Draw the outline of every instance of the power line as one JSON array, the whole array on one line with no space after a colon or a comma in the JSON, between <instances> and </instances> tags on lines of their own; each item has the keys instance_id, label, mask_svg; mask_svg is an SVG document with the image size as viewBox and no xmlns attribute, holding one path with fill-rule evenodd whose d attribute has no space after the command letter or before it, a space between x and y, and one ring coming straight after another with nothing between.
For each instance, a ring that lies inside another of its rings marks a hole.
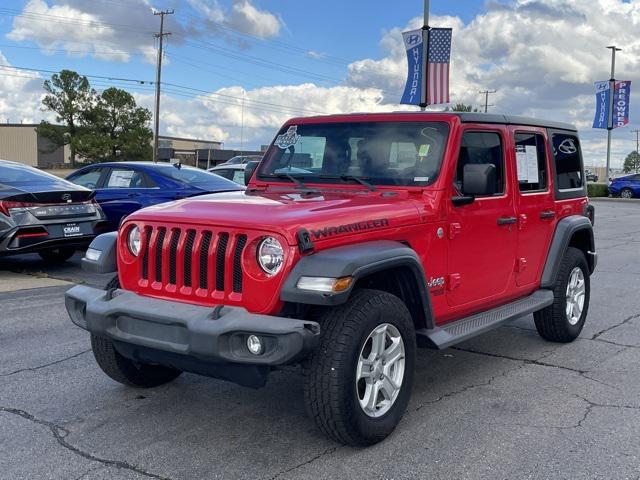
<instances>
[{"instance_id":1,"label":"power line","mask_svg":"<svg viewBox=\"0 0 640 480\"><path fill-rule=\"evenodd\" d=\"M492 94L497 92L497 90L493 89L495 90L485 90L478 92L481 94L485 95L484 109L484 113L488 113L488 107L491 106L495 106L493 105L489 105L488 101L489 97L489 94Z\"/></svg>"}]
</instances>

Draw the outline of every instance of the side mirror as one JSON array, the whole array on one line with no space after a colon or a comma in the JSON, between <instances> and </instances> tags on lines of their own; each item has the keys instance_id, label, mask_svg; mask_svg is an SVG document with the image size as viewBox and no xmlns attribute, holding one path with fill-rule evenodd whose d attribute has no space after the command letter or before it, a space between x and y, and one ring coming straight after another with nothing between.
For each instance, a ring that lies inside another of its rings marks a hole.
<instances>
[{"instance_id":1,"label":"side mirror","mask_svg":"<svg viewBox=\"0 0 640 480\"><path fill-rule=\"evenodd\" d=\"M247 163L244 171L244 181L245 185L248 185L256 169L259 164L259 161L253 161Z\"/></svg>"},{"instance_id":2,"label":"side mirror","mask_svg":"<svg viewBox=\"0 0 640 480\"><path fill-rule=\"evenodd\" d=\"M495 194L496 188L496 167L492 164L468 164L464 166L462 184L462 195L475 197L478 196L491 196Z\"/></svg>"}]
</instances>

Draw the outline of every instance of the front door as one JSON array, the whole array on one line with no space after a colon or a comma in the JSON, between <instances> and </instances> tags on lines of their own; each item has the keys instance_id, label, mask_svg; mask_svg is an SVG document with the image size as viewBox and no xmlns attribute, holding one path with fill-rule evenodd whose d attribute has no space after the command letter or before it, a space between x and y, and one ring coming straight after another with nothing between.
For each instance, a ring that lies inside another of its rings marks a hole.
<instances>
[{"instance_id":1,"label":"front door","mask_svg":"<svg viewBox=\"0 0 640 480\"><path fill-rule=\"evenodd\" d=\"M505 162L508 129L489 129L485 126L467 125L462 135L461 144L452 192L453 196L461 194L463 168L467 164L494 164L496 173L496 192L493 196L476 197L472 204L455 207L450 201L448 235L449 241L448 276L446 280L448 304L462 314L503 303L505 294L514 288L514 270L517 236L517 221L513 196L511 166Z\"/></svg>"},{"instance_id":2,"label":"front door","mask_svg":"<svg viewBox=\"0 0 640 480\"><path fill-rule=\"evenodd\" d=\"M518 239L516 265L516 283L520 287L534 284L541 276L545 261L556 223L556 215L550 179L549 157L551 153L548 144L546 131L542 129L512 127L516 171L517 170L517 189Z\"/></svg>"}]
</instances>

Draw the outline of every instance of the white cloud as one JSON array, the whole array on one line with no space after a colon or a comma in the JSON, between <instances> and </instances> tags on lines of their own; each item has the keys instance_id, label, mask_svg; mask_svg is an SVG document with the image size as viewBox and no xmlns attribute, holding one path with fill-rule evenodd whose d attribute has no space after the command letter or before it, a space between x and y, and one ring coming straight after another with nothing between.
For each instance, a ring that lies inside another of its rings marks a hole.
<instances>
[{"instance_id":1,"label":"white cloud","mask_svg":"<svg viewBox=\"0 0 640 480\"><path fill-rule=\"evenodd\" d=\"M260 10L253 6L249 0L235 0L232 9L228 22L229 25L240 32L261 38L271 38L279 35L282 24L282 21L274 15L266 11Z\"/></svg>"},{"instance_id":2,"label":"white cloud","mask_svg":"<svg viewBox=\"0 0 640 480\"><path fill-rule=\"evenodd\" d=\"M0 70L0 122L5 123L38 123L42 120L44 115L47 119L52 120L51 116L45 115L39 110L41 99L44 94L42 87L42 79L39 74L3 67ZM10 66L10 64L4 55L0 51L0 65L6 66Z\"/></svg>"}]
</instances>

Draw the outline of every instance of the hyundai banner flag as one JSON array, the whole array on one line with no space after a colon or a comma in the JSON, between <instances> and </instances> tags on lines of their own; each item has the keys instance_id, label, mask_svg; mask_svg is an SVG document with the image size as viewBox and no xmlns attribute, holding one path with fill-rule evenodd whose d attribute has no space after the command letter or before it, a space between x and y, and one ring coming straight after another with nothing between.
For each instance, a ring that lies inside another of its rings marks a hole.
<instances>
[{"instance_id":1,"label":"hyundai banner flag","mask_svg":"<svg viewBox=\"0 0 640 480\"><path fill-rule=\"evenodd\" d=\"M631 81L616 81L614 86L613 101L612 123L611 128L625 127L629 122L630 98ZM608 129L609 127L608 123L611 103L611 93L610 88L611 82L607 81L595 82L596 90L596 111L593 128Z\"/></svg>"},{"instance_id":2,"label":"hyundai banner flag","mask_svg":"<svg viewBox=\"0 0 640 480\"><path fill-rule=\"evenodd\" d=\"M408 66L408 74L405 88L400 104L419 105L421 102L421 93L423 81L423 31L419 29L410 31L403 33L403 39L407 54Z\"/></svg>"}]
</instances>

